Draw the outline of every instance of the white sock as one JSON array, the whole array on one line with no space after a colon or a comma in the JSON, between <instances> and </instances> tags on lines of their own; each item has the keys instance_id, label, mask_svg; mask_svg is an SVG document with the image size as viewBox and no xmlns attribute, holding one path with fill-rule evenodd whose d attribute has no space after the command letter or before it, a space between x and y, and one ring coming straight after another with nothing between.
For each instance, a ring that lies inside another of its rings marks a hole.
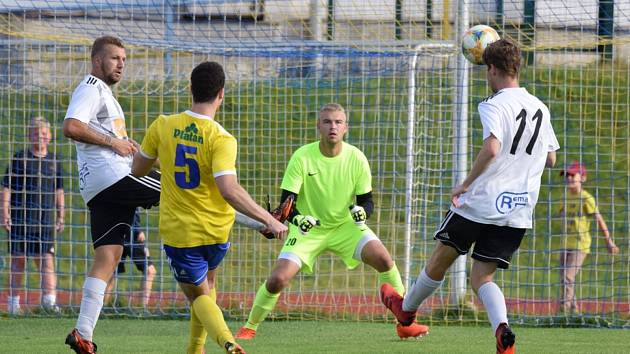
<instances>
[{"instance_id":1,"label":"white sock","mask_svg":"<svg viewBox=\"0 0 630 354\"><path fill-rule=\"evenodd\" d=\"M10 308L16 308L20 307L20 296L18 295L14 296L8 296L8 304Z\"/></svg>"},{"instance_id":2,"label":"white sock","mask_svg":"<svg viewBox=\"0 0 630 354\"><path fill-rule=\"evenodd\" d=\"M79 318L78 316L76 327L82 338L92 341L93 331L95 327L103 305L104 294L107 284L106 282L100 279L91 277L87 277L83 286L83 292L80 309Z\"/></svg>"},{"instance_id":3,"label":"white sock","mask_svg":"<svg viewBox=\"0 0 630 354\"><path fill-rule=\"evenodd\" d=\"M508 323L506 306L504 296L499 287L493 282L487 282L478 289L478 296L484 305L488 315L489 320L492 326L494 334L501 323Z\"/></svg>"},{"instance_id":4,"label":"white sock","mask_svg":"<svg viewBox=\"0 0 630 354\"><path fill-rule=\"evenodd\" d=\"M50 294L46 294L42 296L42 300L41 301L43 306L54 306L56 303L56 295Z\"/></svg>"},{"instance_id":5,"label":"white sock","mask_svg":"<svg viewBox=\"0 0 630 354\"><path fill-rule=\"evenodd\" d=\"M426 273L425 269L423 268L416 281L406 295L403 302L402 309L405 311L411 311L415 312L423 301L435 292L435 290L439 288L443 282L443 280L436 281L430 278Z\"/></svg>"}]
</instances>

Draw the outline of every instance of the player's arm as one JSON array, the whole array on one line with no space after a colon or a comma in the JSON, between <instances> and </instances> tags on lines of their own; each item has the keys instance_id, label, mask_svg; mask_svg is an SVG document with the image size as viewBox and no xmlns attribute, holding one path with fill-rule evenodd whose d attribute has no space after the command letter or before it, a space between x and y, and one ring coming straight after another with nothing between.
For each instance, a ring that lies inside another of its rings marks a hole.
<instances>
[{"instance_id":1,"label":"player's arm","mask_svg":"<svg viewBox=\"0 0 630 354\"><path fill-rule=\"evenodd\" d=\"M483 172L490 164L498 154L501 148L501 142L491 133L484 141L483 145L473 164L472 168L468 175L462 183L454 188L451 192L452 202L455 207L459 207L459 196L467 191L469 187Z\"/></svg>"},{"instance_id":2,"label":"player's arm","mask_svg":"<svg viewBox=\"0 0 630 354\"><path fill-rule=\"evenodd\" d=\"M147 175L151 170L156 160L157 159L146 156L141 152L137 152L139 153L135 153L132 164L131 174L136 177L141 177Z\"/></svg>"},{"instance_id":3,"label":"player's arm","mask_svg":"<svg viewBox=\"0 0 630 354\"><path fill-rule=\"evenodd\" d=\"M225 174L214 178L219 191L227 203L231 205L234 209L241 213L266 225L267 230L274 234L276 238L283 239L286 235L288 230L286 226L278 221L270 214L256 203L249 194L238 182L235 174Z\"/></svg>"},{"instance_id":4,"label":"player's arm","mask_svg":"<svg viewBox=\"0 0 630 354\"><path fill-rule=\"evenodd\" d=\"M554 151L549 151L547 155L546 162L546 167L551 168L555 166L556 160L556 152Z\"/></svg>"},{"instance_id":5,"label":"player's arm","mask_svg":"<svg viewBox=\"0 0 630 354\"><path fill-rule=\"evenodd\" d=\"M66 137L80 142L108 147L109 147L121 156L127 156L137 152L137 143L127 140L119 139L113 136L102 133L92 128L87 124L76 118L65 118L63 125L63 132Z\"/></svg>"},{"instance_id":6,"label":"player's arm","mask_svg":"<svg viewBox=\"0 0 630 354\"><path fill-rule=\"evenodd\" d=\"M364 224L366 220L370 217L373 211L374 207L372 192L370 192L356 196L356 204L350 206L349 209L352 217L356 225Z\"/></svg>"}]
</instances>

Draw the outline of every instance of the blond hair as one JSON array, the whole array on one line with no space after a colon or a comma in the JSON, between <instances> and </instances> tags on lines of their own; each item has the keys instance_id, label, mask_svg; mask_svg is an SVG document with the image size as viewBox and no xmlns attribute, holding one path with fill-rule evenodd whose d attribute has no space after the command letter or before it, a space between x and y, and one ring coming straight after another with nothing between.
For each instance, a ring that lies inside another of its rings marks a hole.
<instances>
[{"instance_id":1,"label":"blond hair","mask_svg":"<svg viewBox=\"0 0 630 354\"><path fill-rule=\"evenodd\" d=\"M321 107L319 111L320 115L325 112L335 112L340 111L338 112L346 113L344 107L337 103L328 103Z\"/></svg>"},{"instance_id":2,"label":"blond hair","mask_svg":"<svg viewBox=\"0 0 630 354\"><path fill-rule=\"evenodd\" d=\"M29 127L31 131L35 129L40 129L44 128L50 130L51 126L47 119L41 116L37 116L37 117L32 118L30 122Z\"/></svg>"}]
</instances>

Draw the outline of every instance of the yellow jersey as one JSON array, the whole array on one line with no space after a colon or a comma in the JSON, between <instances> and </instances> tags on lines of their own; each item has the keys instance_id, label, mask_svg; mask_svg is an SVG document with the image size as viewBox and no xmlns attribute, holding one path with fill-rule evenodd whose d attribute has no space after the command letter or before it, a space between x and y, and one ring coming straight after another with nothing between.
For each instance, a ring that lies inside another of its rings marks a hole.
<instances>
[{"instance_id":1,"label":"yellow jersey","mask_svg":"<svg viewBox=\"0 0 630 354\"><path fill-rule=\"evenodd\" d=\"M159 231L165 245L182 248L223 243L227 242L235 214L234 210L223 198L215 182L215 178L229 174L236 174L235 164L237 152L237 140L212 118L189 111L169 116L161 115L150 125L143 140L140 153L144 156L152 159L159 158L161 171L161 191L159 217Z\"/></svg>"},{"instance_id":2,"label":"yellow jersey","mask_svg":"<svg viewBox=\"0 0 630 354\"><path fill-rule=\"evenodd\" d=\"M566 235L564 248L569 249L577 249L585 253L589 254L592 240L590 232L591 222L594 218L593 215L599 213L595 198L585 190L581 190L580 194L575 194L567 193L563 201L562 209L564 210L566 221L564 230Z\"/></svg>"}]
</instances>

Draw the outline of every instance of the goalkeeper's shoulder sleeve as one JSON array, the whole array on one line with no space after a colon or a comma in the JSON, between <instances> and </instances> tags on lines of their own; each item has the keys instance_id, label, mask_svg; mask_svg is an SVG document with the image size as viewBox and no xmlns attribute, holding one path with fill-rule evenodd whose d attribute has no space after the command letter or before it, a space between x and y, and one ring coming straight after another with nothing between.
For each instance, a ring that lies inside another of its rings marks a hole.
<instances>
[{"instance_id":1,"label":"goalkeeper's shoulder sleeve","mask_svg":"<svg viewBox=\"0 0 630 354\"><path fill-rule=\"evenodd\" d=\"M366 213L366 217L369 218L373 212L374 206L372 195L372 194L371 190L370 192L356 196L356 204L364 208L364 209Z\"/></svg>"},{"instance_id":2,"label":"goalkeeper's shoulder sleeve","mask_svg":"<svg viewBox=\"0 0 630 354\"><path fill-rule=\"evenodd\" d=\"M282 189L280 204L282 204L289 196L293 195L294 201L294 205L291 212L290 212L287 220L292 221L295 216L300 214L296 206L298 196L297 194L284 189Z\"/></svg>"}]
</instances>

